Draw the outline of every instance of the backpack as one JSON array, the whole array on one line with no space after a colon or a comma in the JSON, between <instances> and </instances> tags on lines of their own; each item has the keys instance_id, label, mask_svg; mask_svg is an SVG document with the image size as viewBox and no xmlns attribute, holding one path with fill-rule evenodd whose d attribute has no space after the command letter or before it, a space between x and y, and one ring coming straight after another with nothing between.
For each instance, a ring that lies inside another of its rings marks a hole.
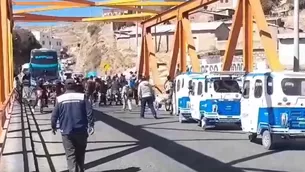
<instances>
[{"instance_id":1,"label":"backpack","mask_svg":"<svg viewBox=\"0 0 305 172\"><path fill-rule=\"evenodd\" d=\"M131 79L129 84L130 88L133 88L131 89L135 88L136 84L135 79L133 78Z\"/></svg>"}]
</instances>

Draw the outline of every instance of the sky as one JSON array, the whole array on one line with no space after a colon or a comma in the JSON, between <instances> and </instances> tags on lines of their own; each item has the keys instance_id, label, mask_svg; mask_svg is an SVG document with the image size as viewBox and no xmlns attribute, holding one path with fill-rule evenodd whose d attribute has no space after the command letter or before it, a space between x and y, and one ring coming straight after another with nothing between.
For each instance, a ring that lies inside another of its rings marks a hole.
<instances>
[{"instance_id":1,"label":"sky","mask_svg":"<svg viewBox=\"0 0 305 172\"><path fill-rule=\"evenodd\" d=\"M89 8L78 8L66 9L58 10L48 11L33 13L34 14L39 14L48 15L59 16L78 17L90 17L101 16L103 12L103 7L91 7ZM17 22L19 23L15 23L19 26L53 26L59 24L63 24L63 22L56 22L42 23L34 22L36 23L31 23ZM43 6L15 6L14 5L13 10L19 10L33 8L39 8ZM15 0L20 2L25 1L35 1L39 2L46 1L53 1L51 0ZM100 2L103 0L90 0L93 1Z\"/></svg>"}]
</instances>

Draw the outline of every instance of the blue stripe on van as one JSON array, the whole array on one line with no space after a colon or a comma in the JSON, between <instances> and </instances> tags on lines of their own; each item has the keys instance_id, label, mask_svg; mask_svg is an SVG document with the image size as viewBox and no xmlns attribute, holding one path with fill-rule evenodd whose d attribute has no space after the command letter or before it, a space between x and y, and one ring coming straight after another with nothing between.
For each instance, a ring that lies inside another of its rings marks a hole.
<instances>
[{"instance_id":1,"label":"blue stripe on van","mask_svg":"<svg viewBox=\"0 0 305 172\"><path fill-rule=\"evenodd\" d=\"M57 67L60 65L58 64L35 64L31 63L30 66L36 68L52 68Z\"/></svg>"}]
</instances>

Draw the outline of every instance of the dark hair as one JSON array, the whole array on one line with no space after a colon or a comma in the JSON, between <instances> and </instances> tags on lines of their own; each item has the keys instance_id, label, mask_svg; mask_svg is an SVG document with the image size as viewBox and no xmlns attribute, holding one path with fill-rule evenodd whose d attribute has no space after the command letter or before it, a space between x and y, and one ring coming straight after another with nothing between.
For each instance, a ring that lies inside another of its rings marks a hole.
<instances>
[{"instance_id":1,"label":"dark hair","mask_svg":"<svg viewBox=\"0 0 305 172\"><path fill-rule=\"evenodd\" d=\"M66 90L75 90L75 84L68 84L66 85L65 86Z\"/></svg>"}]
</instances>

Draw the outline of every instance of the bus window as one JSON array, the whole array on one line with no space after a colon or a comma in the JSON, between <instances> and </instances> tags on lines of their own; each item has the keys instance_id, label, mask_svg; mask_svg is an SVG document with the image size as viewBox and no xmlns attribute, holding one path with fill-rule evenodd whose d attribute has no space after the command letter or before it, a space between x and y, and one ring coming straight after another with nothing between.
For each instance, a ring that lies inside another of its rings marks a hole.
<instances>
[{"instance_id":1,"label":"bus window","mask_svg":"<svg viewBox=\"0 0 305 172\"><path fill-rule=\"evenodd\" d=\"M202 82L199 82L198 84L197 95L201 95L203 91L203 86Z\"/></svg>"},{"instance_id":2,"label":"bus window","mask_svg":"<svg viewBox=\"0 0 305 172\"><path fill-rule=\"evenodd\" d=\"M180 80L178 78L177 85L177 91L181 90L180 89Z\"/></svg>"},{"instance_id":3,"label":"bus window","mask_svg":"<svg viewBox=\"0 0 305 172\"><path fill-rule=\"evenodd\" d=\"M273 78L270 76L268 76L267 79L267 93L268 95L272 95L273 93Z\"/></svg>"},{"instance_id":4,"label":"bus window","mask_svg":"<svg viewBox=\"0 0 305 172\"><path fill-rule=\"evenodd\" d=\"M262 85L263 87L262 80L259 80L259 79L255 81L254 96L256 98L260 98L262 95L263 89Z\"/></svg>"},{"instance_id":5,"label":"bus window","mask_svg":"<svg viewBox=\"0 0 305 172\"><path fill-rule=\"evenodd\" d=\"M245 80L243 86L243 98L248 99L249 98L250 88L250 81L249 80Z\"/></svg>"}]
</instances>

